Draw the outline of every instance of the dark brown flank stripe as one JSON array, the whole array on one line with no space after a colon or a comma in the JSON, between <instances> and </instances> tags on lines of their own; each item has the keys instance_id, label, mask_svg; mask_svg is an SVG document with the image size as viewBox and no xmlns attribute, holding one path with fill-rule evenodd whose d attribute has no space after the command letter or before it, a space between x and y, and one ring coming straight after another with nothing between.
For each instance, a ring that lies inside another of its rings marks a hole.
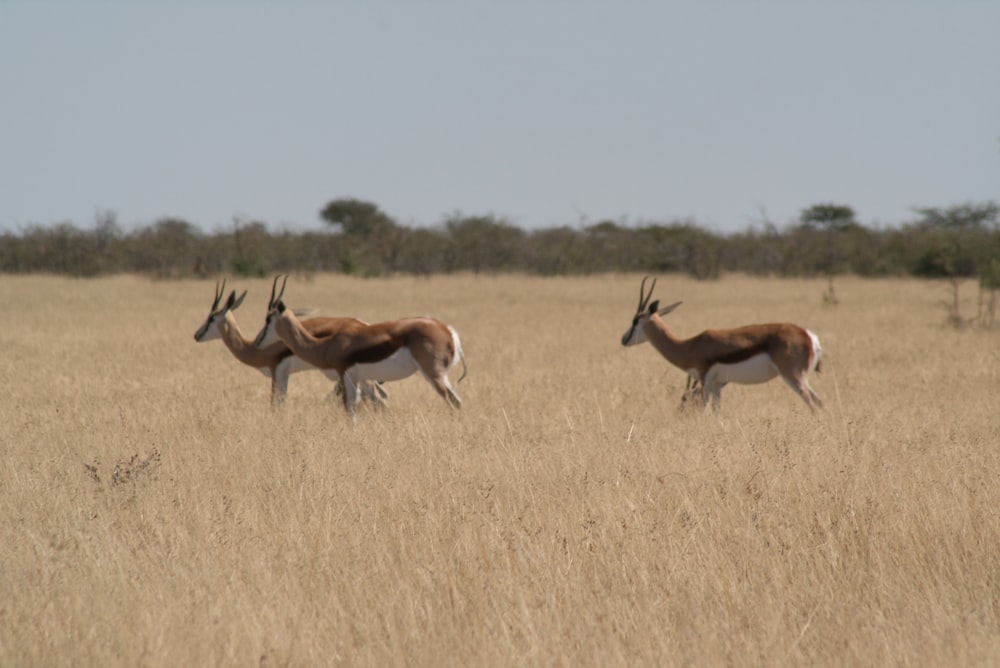
<instances>
[{"instance_id":1,"label":"dark brown flank stripe","mask_svg":"<svg viewBox=\"0 0 1000 668\"><path fill-rule=\"evenodd\" d=\"M717 357L709 361L707 366L710 367L715 364L736 364L745 361L758 354L767 352L769 347L770 340L765 340L752 347L736 350Z\"/></svg>"},{"instance_id":2,"label":"dark brown flank stripe","mask_svg":"<svg viewBox=\"0 0 1000 668\"><path fill-rule=\"evenodd\" d=\"M389 357L405 344L405 340L401 337L392 337L387 340L352 353L347 359L345 363L345 368L349 368L356 364L368 364L381 361Z\"/></svg>"}]
</instances>

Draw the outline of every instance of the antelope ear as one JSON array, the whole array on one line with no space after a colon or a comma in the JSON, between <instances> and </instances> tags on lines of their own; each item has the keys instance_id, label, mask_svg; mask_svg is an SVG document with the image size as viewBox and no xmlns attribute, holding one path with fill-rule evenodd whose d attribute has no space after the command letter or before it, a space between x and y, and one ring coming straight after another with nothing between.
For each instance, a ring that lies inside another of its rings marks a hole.
<instances>
[{"instance_id":1,"label":"antelope ear","mask_svg":"<svg viewBox=\"0 0 1000 668\"><path fill-rule=\"evenodd\" d=\"M656 313L659 305L659 300L654 300L649 306L647 311L648 315L652 315L652 314Z\"/></svg>"},{"instance_id":2,"label":"antelope ear","mask_svg":"<svg viewBox=\"0 0 1000 668\"><path fill-rule=\"evenodd\" d=\"M298 318L302 318L307 317L313 315L318 312L319 309L309 307L311 308L307 308L295 309L293 311L294 315Z\"/></svg>"},{"instance_id":3,"label":"antelope ear","mask_svg":"<svg viewBox=\"0 0 1000 668\"><path fill-rule=\"evenodd\" d=\"M278 311L279 315L285 313L286 307L283 300L279 299L274 307Z\"/></svg>"},{"instance_id":4,"label":"antelope ear","mask_svg":"<svg viewBox=\"0 0 1000 668\"><path fill-rule=\"evenodd\" d=\"M229 306L230 310L236 310L242 303L247 294L247 291L245 291L237 298L236 298L234 302ZM235 296L235 290L231 297Z\"/></svg>"},{"instance_id":5,"label":"antelope ear","mask_svg":"<svg viewBox=\"0 0 1000 668\"><path fill-rule=\"evenodd\" d=\"M677 302L658 310L657 313L659 316L663 316L671 312L676 308L682 304L682 302ZM656 309L651 306L651 311ZM656 306L656 304L653 305Z\"/></svg>"}]
</instances>

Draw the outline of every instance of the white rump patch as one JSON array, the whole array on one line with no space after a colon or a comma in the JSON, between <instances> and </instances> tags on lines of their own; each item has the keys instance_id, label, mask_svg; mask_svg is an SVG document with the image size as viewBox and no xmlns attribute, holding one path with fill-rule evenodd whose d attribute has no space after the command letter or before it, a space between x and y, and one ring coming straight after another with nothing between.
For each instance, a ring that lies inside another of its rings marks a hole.
<instances>
[{"instance_id":1,"label":"white rump patch","mask_svg":"<svg viewBox=\"0 0 1000 668\"><path fill-rule=\"evenodd\" d=\"M809 365L807 371L814 371L819 364L822 356L822 348L819 339L814 333L807 329L805 329L811 341L812 347L812 353Z\"/></svg>"},{"instance_id":2,"label":"white rump patch","mask_svg":"<svg viewBox=\"0 0 1000 668\"><path fill-rule=\"evenodd\" d=\"M451 325L445 325L451 335L455 350L455 354L452 359L449 369L454 368L464 355L460 339L457 331Z\"/></svg>"}]
</instances>

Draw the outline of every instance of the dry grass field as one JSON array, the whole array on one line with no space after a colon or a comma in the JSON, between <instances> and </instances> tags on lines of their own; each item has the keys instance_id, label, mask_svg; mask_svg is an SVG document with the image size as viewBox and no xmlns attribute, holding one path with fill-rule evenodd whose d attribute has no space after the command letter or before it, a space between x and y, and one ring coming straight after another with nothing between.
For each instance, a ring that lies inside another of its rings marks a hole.
<instances>
[{"instance_id":1,"label":"dry grass field","mask_svg":"<svg viewBox=\"0 0 1000 668\"><path fill-rule=\"evenodd\" d=\"M453 412L419 376L392 385L388 411L363 410L353 422L330 397L332 384L316 372L293 375L285 409L271 411L267 379L235 361L220 341L196 344L192 336L207 315L214 284L208 281L155 282L135 276L80 280L38 276L0 276L3 399L0 417L0 666L364 665L369 666L1000 666L1000 332L946 327L945 286L908 280L837 279L839 306L823 306L824 281L728 277L713 283L661 275L655 297L685 304L666 319L679 336L710 328L788 319L814 330L824 345L823 371L810 379L827 406L817 417L779 380L758 387L727 386L718 414L678 410L685 378L647 345L626 349L619 344L638 300L639 275L560 278L458 276L367 280L322 275L291 277L286 294L288 305L375 320L428 313L454 325L462 336L470 374L458 387L465 407ZM270 280L230 280L230 287L250 292L237 317L250 337L261 325Z\"/></svg>"}]
</instances>

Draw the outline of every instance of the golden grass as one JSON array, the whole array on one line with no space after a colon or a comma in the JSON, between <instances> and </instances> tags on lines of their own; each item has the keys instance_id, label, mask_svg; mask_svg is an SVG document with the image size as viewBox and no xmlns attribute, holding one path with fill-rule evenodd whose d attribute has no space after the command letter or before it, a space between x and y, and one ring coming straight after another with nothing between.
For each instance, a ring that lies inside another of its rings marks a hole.
<instances>
[{"instance_id":1,"label":"golden grass","mask_svg":"<svg viewBox=\"0 0 1000 668\"><path fill-rule=\"evenodd\" d=\"M84 281L37 276L0 278L4 310L0 438L0 666L213 665L924 666L1000 665L1000 334L944 327L943 286L913 281L838 279L839 306L823 308L825 282L734 277L706 283L661 276L656 296L686 303L667 319L677 334L754 322L789 319L815 330L825 346L823 373L811 380L828 407L817 419L783 383L726 388L719 414L680 413L678 403L685 379L649 346L625 349L619 344L638 297L639 276L553 278L459 276L365 280L325 275L290 279L287 303L376 320L429 313L456 326L463 338L470 375L458 388L466 405L456 414L418 377L390 385L392 408L350 421L330 398L331 383L317 373L293 375L286 409L270 410L268 380L236 362L219 342L196 344L192 338L211 302L211 282L154 282L130 276ZM230 287L251 290L238 316L249 336L260 326L270 281L237 279Z\"/></svg>"}]
</instances>

